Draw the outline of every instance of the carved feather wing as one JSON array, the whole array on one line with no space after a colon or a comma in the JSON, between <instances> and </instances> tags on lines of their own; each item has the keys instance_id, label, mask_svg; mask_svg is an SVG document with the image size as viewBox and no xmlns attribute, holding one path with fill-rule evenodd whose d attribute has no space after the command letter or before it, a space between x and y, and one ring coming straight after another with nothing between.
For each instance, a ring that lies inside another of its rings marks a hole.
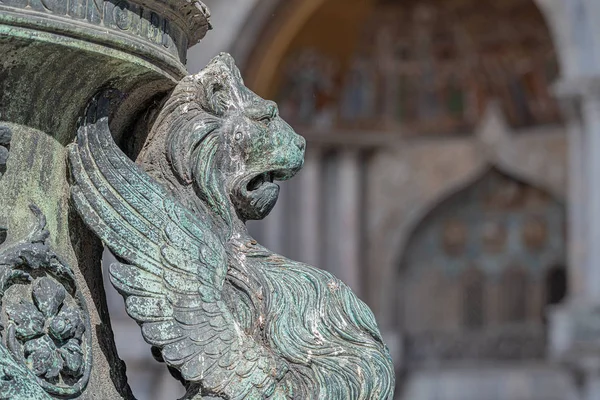
<instances>
[{"instance_id":1,"label":"carved feather wing","mask_svg":"<svg viewBox=\"0 0 600 400\"><path fill-rule=\"evenodd\" d=\"M231 399L261 399L273 392L276 381L284 374L285 366L277 364L274 355L241 329L222 298L222 289L227 269L227 260L223 243L211 230L210 223L185 208L160 185L120 151L110 135L107 119L103 118L95 124L80 128L76 141L69 150L73 178L72 197L76 206L86 223L116 255L130 264L116 263L110 266L111 281L126 299L126 310L141 326L143 336L147 342L161 349L164 362L179 370L186 381L199 382L206 394L226 395Z\"/></svg>"}]
</instances>

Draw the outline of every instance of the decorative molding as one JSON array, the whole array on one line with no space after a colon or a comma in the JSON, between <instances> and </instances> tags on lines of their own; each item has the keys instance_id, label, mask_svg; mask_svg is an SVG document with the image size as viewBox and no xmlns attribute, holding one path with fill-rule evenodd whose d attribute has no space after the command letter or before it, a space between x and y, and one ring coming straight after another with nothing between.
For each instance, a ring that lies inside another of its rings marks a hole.
<instances>
[{"instance_id":1,"label":"decorative molding","mask_svg":"<svg viewBox=\"0 0 600 400\"><path fill-rule=\"evenodd\" d=\"M76 32L80 36L86 35L95 42L144 54L162 62L161 58L173 59L185 65L187 49L199 41L211 27L209 20L210 14L206 6L198 0L189 1L183 0L176 1L156 0L139 1L115 0L0 0L0 9L4 15L0 20L3 24L27 27L37 30L65 33L69 36Z\"/></svg>"},{"instance_id":2,"label":"decorative molding","mask_svg":"<svg viewBox=\"0 0 600 400\"><path fill-rule=\"evenodd\" d=\"M201 0L133 0L132 1L148 8L162 15L165 15L182 26L187 36L188 47L192 46L200 41L212 27L210 20L210 10Z\"/></svg>"},{"instance_id":3,"label":"decorative molding","mask_svg":"<svg viewBox=\"0 0 600 400\"><path fill-rule=\"evenodd\" d=\"M491 330L490 332L477 333L461 332L457 334L441 333L424 333L407 337L405 345L406 353L406 362L409 367L421 366L435 363L471 360L484 361L482 360L505 361L528 360L542 359L545 354L546 346L545 333L543 327L530 327L525 326L508 329Z\"/></svg>"}]
</instances>

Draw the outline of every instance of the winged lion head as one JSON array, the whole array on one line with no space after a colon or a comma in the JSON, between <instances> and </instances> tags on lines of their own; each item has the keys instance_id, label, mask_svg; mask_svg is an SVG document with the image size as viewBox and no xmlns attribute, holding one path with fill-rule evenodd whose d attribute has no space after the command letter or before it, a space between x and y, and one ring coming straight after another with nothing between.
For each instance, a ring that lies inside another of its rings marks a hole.
<instances>
[{"instance_id":1,"label":"winged lion head","mask_svg":"<svg viewBox=\"0 0 600 400\"><path fill-rule=\"evenodd\" d=\"M224 53L212 60L208 67L196 75L190 75L182 80L163 108L147 146L138 158L145 164L161 164L164 153L173 170L162 171L162 179L172 180L171 173L177 178L177 184L192 185L198 195L221 215L230 219L233 210L242 221L262 219L272 210L278 198L279 186L273 181L290 179L301 168L304 161L305 139L299 135L280 117L276 103L263 99L246 87L232 57Z\"/></svg>"}]
</instances>

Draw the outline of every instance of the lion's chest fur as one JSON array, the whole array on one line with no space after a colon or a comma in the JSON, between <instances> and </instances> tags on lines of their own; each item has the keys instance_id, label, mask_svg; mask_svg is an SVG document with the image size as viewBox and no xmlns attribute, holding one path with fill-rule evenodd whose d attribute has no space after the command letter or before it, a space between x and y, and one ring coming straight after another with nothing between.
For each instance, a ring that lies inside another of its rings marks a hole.
<instances>
[{"instance_id":1,"label":"lion's chest fur","mask_svg":"<svg viewBox=\"0 0 600 400\"><path fill-rule=\"evenodd\" d=\"M288 363L290 371L287 378L295 393L303 393L293 398L368 398L354 395L368 388L355 388L358 376L372 375L372 382L378 382L381 376L387 376L393 369L388 352L383 344L373 316L368 307L354 295L348 287L328 272L280 256L269 251L252 240L248 239L228 246L229 266L225 292L227 300L243 328L257 338ZM313 397L314 383L323 380L335 383L328 387L326 397ZM385 391L390 382L381 382ZM373 399L388 398L384 396L367 397ZM312 383L306 380L307 375L311 377Z\"/></svg>"}]
</instances>

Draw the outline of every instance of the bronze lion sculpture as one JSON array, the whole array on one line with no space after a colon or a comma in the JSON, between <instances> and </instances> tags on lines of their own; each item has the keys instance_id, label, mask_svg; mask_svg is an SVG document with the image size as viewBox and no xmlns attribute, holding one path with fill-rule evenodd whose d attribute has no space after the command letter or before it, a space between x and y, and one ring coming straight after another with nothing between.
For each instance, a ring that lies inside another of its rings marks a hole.
<instances>
[{"instance_id":1,"label":"bronze lion sculpture","mask_svg":"<svg viewBox=\"0 0 600 400\"><path fill-rule=\"evenodd\" d=\"M259 245L247 232L245 221L264 218L274 206L280 189L273 181L289 179L302 167L306 141L278 116L277 104L264 100L246 88L232 57L221 53L201 73L184 78L173 91L158 116L135 165L114 144L105 118L80 129L76 143L70 148L70 161L75 183L72 190L73 201L84 220L120 261L110 266L110 279L126 300L127 313L141 325L143 337L186 386L188 399L362 399L366 400L393 399L394 369L371 310L343 283L326 271L284 258Z\"/></svg>"}]
</instances>

